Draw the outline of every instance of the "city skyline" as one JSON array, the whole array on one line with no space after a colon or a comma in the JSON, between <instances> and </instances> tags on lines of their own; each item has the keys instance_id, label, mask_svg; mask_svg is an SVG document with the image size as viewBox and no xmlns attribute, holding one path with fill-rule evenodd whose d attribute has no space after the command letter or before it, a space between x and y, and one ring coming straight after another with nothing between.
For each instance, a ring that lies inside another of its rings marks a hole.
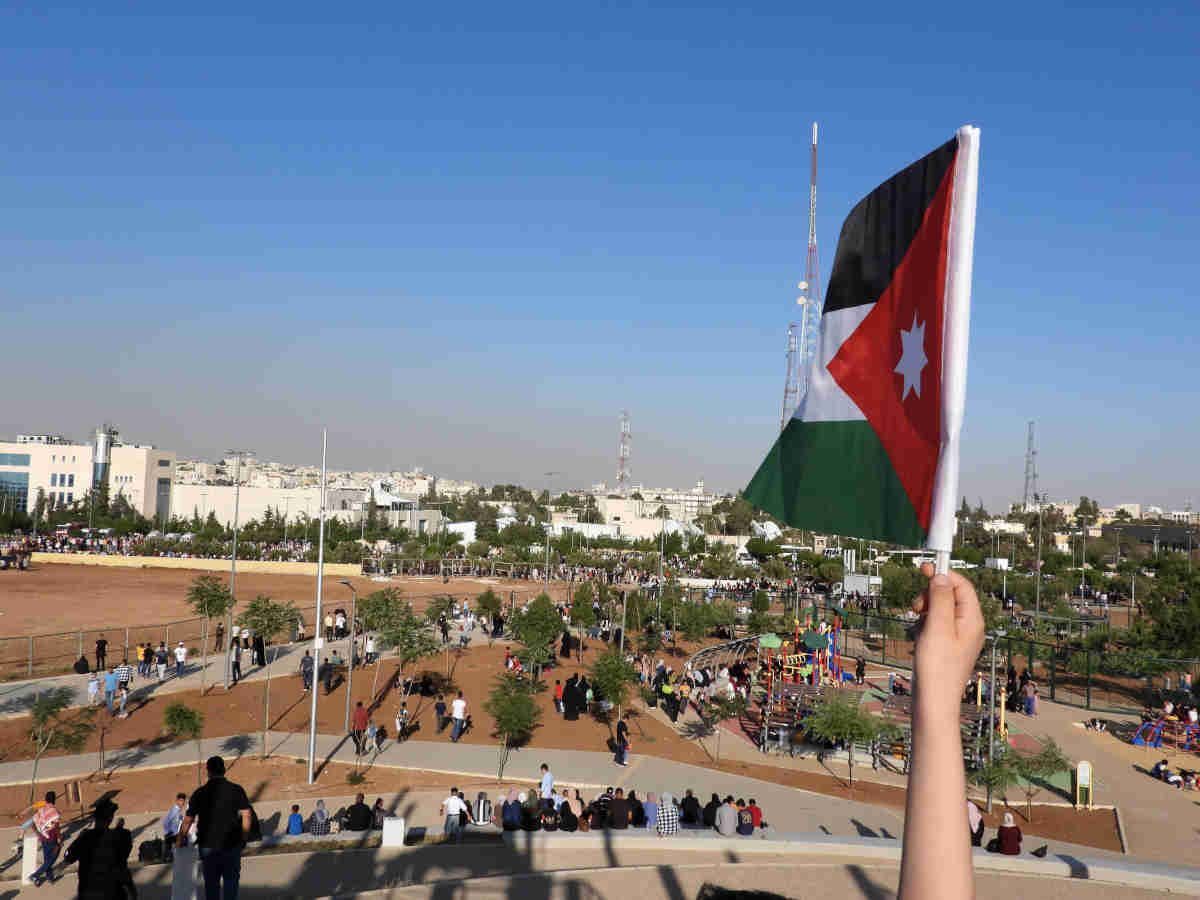
<instances>
[{"instance_id":1,"label":"city skyline","mask_svg":"<svg viewBox=\"0 0 1200 900\"><path fill-rule=\"evenodd\" d=\"M824 285L843 218L876 185L971 122L983 129L973 311L960 493L995 510L1020 496L1027 420L1038 421L1039 489L1053 496L1181 505L1196 496L1194 399L1197 322L1187 315L1200 267L1189 245L1200 224L1194 154L1200 123L1185 114L1198 90L1192 42L1200 11L1061 10L1022 4L1003 15L936 4L918 13L870 3L848 19L783 4L675 8L470 6L450 20L433 8L341 10L264 2L254 12L217 3L198 15L61 8L0 11L7 46L0 65L6 139L0 145L9 215L1 248L10 370L32 387L8 392L0 432L69 429L80 435L109 418L127 435L203 459L240 446L277 459L319 461L319 427L330 428L331 466L365 470L400 460L464 480L542 485L545 471L578 488L616 479L619 410L632 410L634 482L743 489L778 432L786 333L805 266L810 122L822 129L817 229ZM1145 47L1134 66L1113 63Z\"/></svg>"}]
</instances>

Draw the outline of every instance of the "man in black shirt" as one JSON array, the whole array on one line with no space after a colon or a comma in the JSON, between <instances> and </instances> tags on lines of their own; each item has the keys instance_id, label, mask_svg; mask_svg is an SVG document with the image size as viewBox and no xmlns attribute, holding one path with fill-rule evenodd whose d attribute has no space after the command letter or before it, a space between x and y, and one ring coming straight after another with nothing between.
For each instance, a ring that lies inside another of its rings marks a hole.
<instances>
[{"instance_id":1,"label":"man in black shirt","mask_svg":"<svg viewBox=\"0 0 1200 900\"><path fill-rule=\"evenodd\" d=\"M616 731L616 754L615 761L618 766L628 766L627 755L629 747L629 728L627 723L628 713L625 714L618 723Z\"/></svg>"},{"instance_id":2,"label":"man in black shirt","mask_svg":"<svg viewBox=\"0 0 1200 900\"><path fill-rule=\"evenodd\" d=\"M631 803L625 798L623 789L617 788L614 797L608 806L608 826L613 829L625 829L629 826L631 811Z\"/></svg>"},{"instance_id":3,"label":"man in black shirt","mask_svg":"<svg viewBox=\"0 0 1200 900\"><path fill-rule=\"evenodd\" d=\"M702 815L702 823L707 828L711 828L715 827L716 817L716 811L721 807L721 802L717 794L713 792L710 802L703 808Z\"/></svg>"},{"instance_id":4,"label":"man in black shirt","mask_svg":"<svg viewBox=\"0 0 1200 900\"><path fill-rule=\"evenodd\" d=\"M194 793L189 801L184 820L180 827L178 846L182 847L193 822L197 821L198 835L197 839L207 900L237 900L242 850L251 827L251 811L247 795L242 787L225 779L225 766L221 756L212 756L207 762L208 782ZM224 885L223 896L221 890L222 881Z\"/></svg>"},{"instance_id":5,"label":"man in black shirt","mask_svg":"<svg viewBox=\"0 0 1200 900\"><path fill-rule=\"evenodd\" d=\"M96 641L95 645L96 667L96 671L104 671L106 667L106 662L107 640L101 635Z\"/></svg>"},{"instance_id":6,"label":"man in black shirt","mask_svg":"<svg viewBox=\"0 0 1200 900\"><path fill-rule=\"evenodd\" d=\"M346 828L350 831L365 831L371 829L373 822L373 814L370 808L364 803L364 794L358 793L354 804L349 807L346 814Z\"/></svg>"},{"instance_id":7,"label":"man in black shirt","mask_svg":"<svg viewBox=\"0 0 1200 900\"><path fill-rule=\"evenodd\" d=\"M78 861L79 897L122 900L138 896L127 865L132 846L132 834L123 827L115 830L110 828L117 806L109 801L97 807L94 816L94 827L86 830L72 843L64 858L64 864Z\"/></svg>"},{"instance_id":8,"label":"man in black shirt","mask_svg":"<svg viewBox=\"0 0 1200 900\"><path fill-rule=\"evenodd\" d=\"M701 808L691 789L688 789L685 796L680 805L680 823L686 825L698 825L701 821Z\"/></svg>"}]
</instances>

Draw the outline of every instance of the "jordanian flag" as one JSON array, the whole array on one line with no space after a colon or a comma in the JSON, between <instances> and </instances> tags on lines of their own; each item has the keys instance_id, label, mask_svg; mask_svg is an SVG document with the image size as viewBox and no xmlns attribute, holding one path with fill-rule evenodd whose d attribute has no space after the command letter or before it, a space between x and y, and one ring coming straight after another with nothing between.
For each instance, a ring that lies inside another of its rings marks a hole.
<instances>
[{"instance_id":1,"label":"jordanian flag","mask_svg":"<svg viewBox=\"0 0 1200 900\"><path fill-rule=\"evenodd\" d=\"M824 304L816 355L810 365L806 394L745 491L746 500L794 527L948 551L951 547L958 476L959 436L964 405L978 154L978 130L965 125L955 138L880 185L856 206L843 224Z\"/></svg>"}]
</instances>

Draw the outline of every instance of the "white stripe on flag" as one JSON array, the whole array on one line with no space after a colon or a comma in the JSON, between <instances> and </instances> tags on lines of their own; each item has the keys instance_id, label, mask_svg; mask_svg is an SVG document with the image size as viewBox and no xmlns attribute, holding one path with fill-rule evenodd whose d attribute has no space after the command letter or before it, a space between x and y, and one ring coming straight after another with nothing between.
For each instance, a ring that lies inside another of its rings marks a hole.
<instances>
[{"instance_id":1,"label":"white stripe on flag","mask_svg":"<svg viewBox=\"0 0 1200 900\"><path fill-rule=\"evenodd\" d=\"M931 520L926 546L948 556L953 540L959 477L960 435L964 412L967 366L974 236L977 200L979 129L967 124L958 130L959 149L956 157L948 236L944 326L942 349L942 400L940 453L935 478ZM944 557L939 554L939 569L944 571L941 564Z\"/></svg>"},{"instance_id":2,"label":"white stripe on flag","mask_svg":"<svg viewBox=\"0 0 1200 900\"><path fill-rule=\"evenodd\" d=\"M874 302L824 313L821 319L821 331L816 354L808 374L808 390L795 411L793 418L806 422L863 421L867 418L859 407L840 387L827 369L829 362L834 358L844 342L854 333L874 307Z\"/></svg>"}]
</instances>

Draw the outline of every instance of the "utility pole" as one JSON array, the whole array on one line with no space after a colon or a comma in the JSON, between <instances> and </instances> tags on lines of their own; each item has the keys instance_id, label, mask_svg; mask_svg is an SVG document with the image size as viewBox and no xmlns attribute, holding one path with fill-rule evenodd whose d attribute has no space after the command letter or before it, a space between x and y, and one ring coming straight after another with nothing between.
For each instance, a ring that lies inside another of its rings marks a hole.
<instances>
[{"instance_id":1,"label":"utility pole","mask_svg":"<svg viewBox=\"0 0 1200 900\"><path fill-rule=\"evenodd\" d=\"M992 765L995 736L995 712L996 690L996 649L997 633L989 635L991 643L991 680L989 686L989 703L990 707L988 729L989 736L988 753L988 765ZM987 792L987 811L992 812L992 791L989 785Z\"/></svg>"},{"instance_id":2,"label":"utility pole","mask_svg":"<svg viewBox=\"0 0 1200 900\"><path fill-rule=\"evenodd\" d=\"M253 450L228 450L226 456L233 455L235 462L234 484L235 490L235 511L234 518L230 589L231 600L227 616L226 634L229 641L226 664L224 666L224 688L227 692L230 687L230 674L233 647L232 640L233 610L236 603L236 564L239 526L240 482L240 464L243 456L252 455Z\"/></svg>"},{"instance_id":3,"label":"utility pole","mask_svg":"<svg viewBox=\"0 0 1200 900\"><path fill-rule=\"evenodd\" d=\"M1040 595L1042 576L1041 572L1042 560L1042 509L1043 505L1040 497L1036 494L1033 494L1038 507L1038 521L1037 554L1035 562L1035 613L1040 614Z\"/></svg>"},{"instance_id":4,"label":"utility pole","mask_svg":"<svg viewBox=\"0 0 1200 900\"><path fill-rule=\"evenodd\" d=\"M327 444L327 429L323 429L322 468L319 513L320 517L318 561L313 645L314 661L314 678L312 686L308 764L308 784L313 784L315 771L318 681L316 676L319 672L320 652L325 644L321 626L323 575L325 506Z\"/></svg>"},{"instance_id":5,"label":"utility pole","mask_svg":"<svg viewBox=\"0 0 1200 900\"><path fill-rule=\"evenodd\" d=\"M352 697L352 684L355 656L355 628L357 604L357 591L350 582L343 579L340 583L350 589L353 595L349 634L349 646L347 662L348 672L347 694L345 708L345 720L344 731L350 732L351 701Z\"/></svg>"},{"instance_id":6,"label":"utility pole","mask_svg":"<svg viewBox=\"0 0 1200 900\"><path fill-rule=\"evenodd\" d=\"M546 532L545 588L546 595L549 599L550 594L549 587L550 563L550 548L549 541L552 524L551 499L551 477L562 474L561 472L551 471L545 473L546 482L547 504L547 521L545 526Z\"/></svg>"}]
</instances>

